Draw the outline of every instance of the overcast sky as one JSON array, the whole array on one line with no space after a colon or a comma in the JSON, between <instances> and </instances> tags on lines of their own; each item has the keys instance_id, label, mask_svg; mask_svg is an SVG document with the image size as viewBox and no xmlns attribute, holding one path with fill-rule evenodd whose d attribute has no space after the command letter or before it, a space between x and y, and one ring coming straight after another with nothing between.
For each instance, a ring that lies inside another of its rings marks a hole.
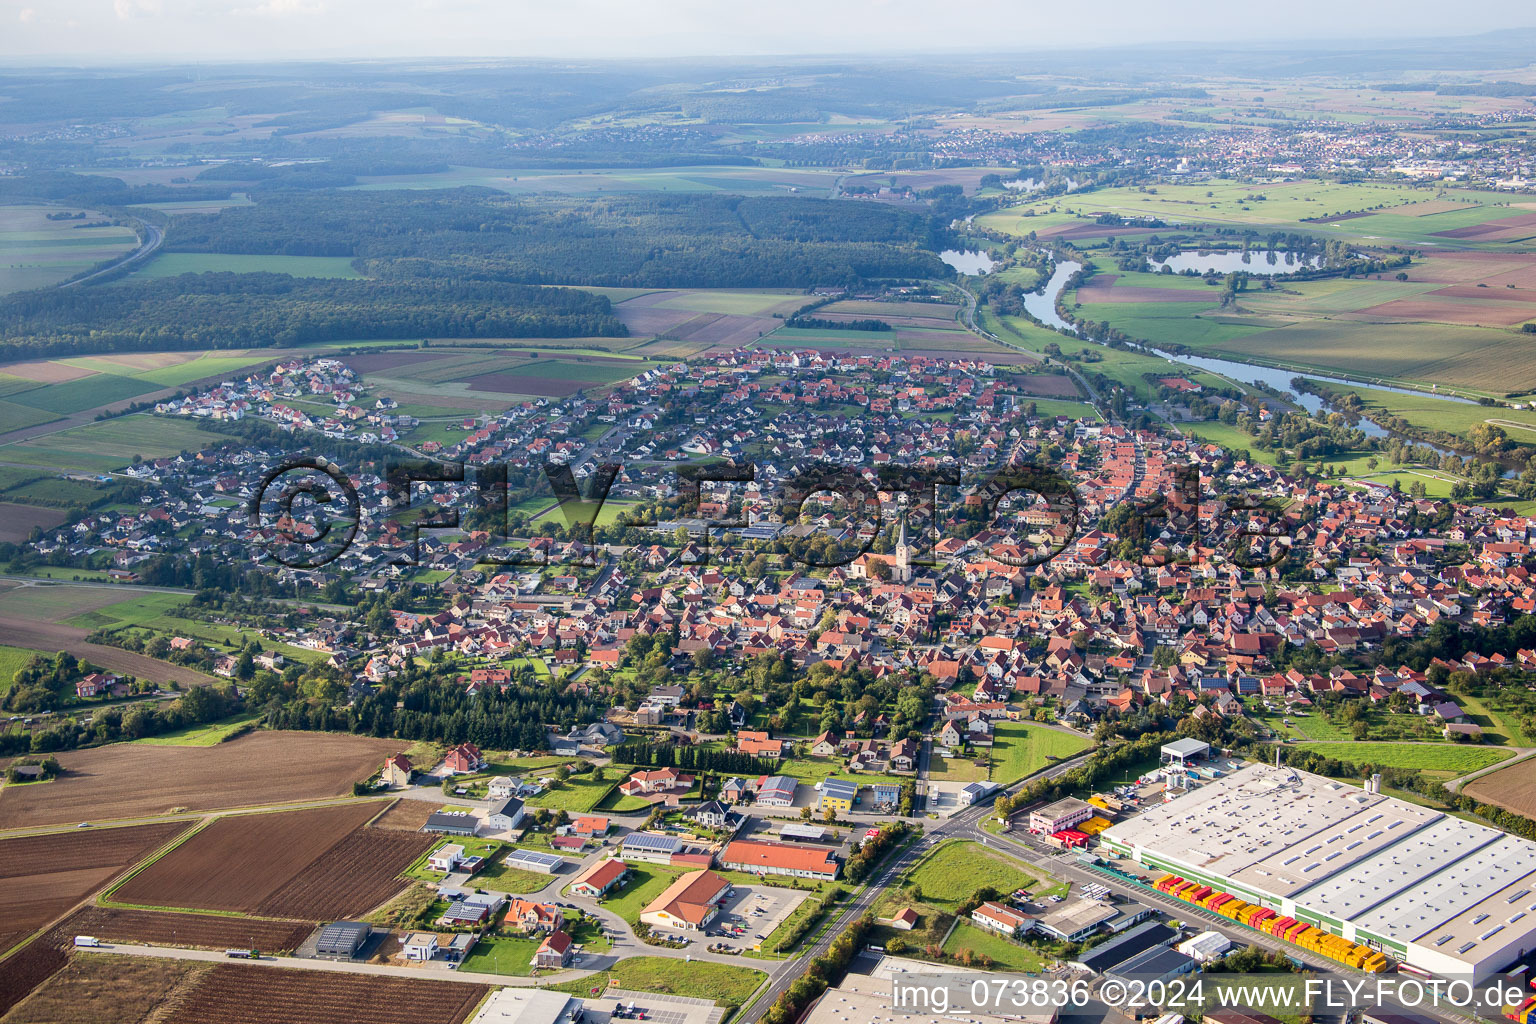
<instances>
[{"instance_id":1,"label":"overcast sky","mask_svg":"<svg viewBox=\"0 0 1536 1024\"><path fill-rule=\"evenodd\" d=\"M1295 0L1284 3L1199 4L1181 0L1100 0L1090 3L1026 0L714 0L260 0L0 0L0 57L31 59L64 56L104 60L149 60L195 58L496 56L501 57L618 57L1020 50L1179 41L1254 41L1459 35L1536 24L1536 6L1528 0L1473 0L1452 5L1426 0Z\"/></svg>"}]
</instances>

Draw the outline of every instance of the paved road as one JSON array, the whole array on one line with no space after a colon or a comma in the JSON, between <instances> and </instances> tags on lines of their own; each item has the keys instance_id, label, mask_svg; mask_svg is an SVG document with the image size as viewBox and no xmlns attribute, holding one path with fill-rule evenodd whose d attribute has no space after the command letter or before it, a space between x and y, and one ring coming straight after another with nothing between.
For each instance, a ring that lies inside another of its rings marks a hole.
<instances>
[{"instance_id":1,"label":"paved road","mask_svg":"<svg viewBox=\"0 0 1536 1024\"><path fill-rule=\"evenodd\" d=\"M80 278L61 284L60 288L69 288L85 284L100 277L147 258L163 244L165 234L159 227L144 221L140 221L146 231L147 236L144 242L137 248L109 266Z\"/></svg>"}]
</instances>

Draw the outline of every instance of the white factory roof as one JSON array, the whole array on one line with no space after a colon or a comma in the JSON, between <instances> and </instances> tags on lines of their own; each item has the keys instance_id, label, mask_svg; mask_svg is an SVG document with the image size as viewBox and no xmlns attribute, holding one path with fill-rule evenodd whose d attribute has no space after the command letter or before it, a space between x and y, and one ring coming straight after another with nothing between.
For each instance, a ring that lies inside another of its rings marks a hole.
<instances>
[{"instance_id":1,"label":"white factory roof","mask_svg":"<svg viewBox=\"0 0 1536 1024\"><path fill-rule=\"evenodd\" d=\"M1143 849L1201 872L1234 877L1250 866L1267 861L1389 799L1324 777L1253 764L1184 796L1113 826L1104 834L1117 841ZM1258 879L1250 884L1268 890Z\"/></svg>"},{"instance_id":2,"label":"white factory roof","mask_svg":"<svg viewBox=\"0 0 1536 1024\"><path fill-rule=\"evenodd\" d=\"M1296 898L1296 905L1339 920L1354 920L1385 901L1394 900L1401 893L1497 839L1500 833L1457 818L1443 817L1436 822L1352 871L1321 883Z\"/></svg>"}]
</instances>

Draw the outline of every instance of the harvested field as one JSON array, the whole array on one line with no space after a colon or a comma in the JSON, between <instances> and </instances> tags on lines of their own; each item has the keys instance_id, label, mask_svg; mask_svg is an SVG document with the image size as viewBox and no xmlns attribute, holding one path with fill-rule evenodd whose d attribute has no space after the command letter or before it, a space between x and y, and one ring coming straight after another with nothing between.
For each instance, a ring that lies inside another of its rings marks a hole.
<instances>
[{"instance_id":1,"label":"harvested field","mask_svg":"<svg viewBox=\"0 0 1536 1024\"><path fill-rule=\"evenodd\" d=\"M64 522L68 515L62 510L8 502L0 502L0 541L19 544L27 541L34 527L50 530Z\"/></svg>"},{"instance_id":2,"label":"harvested field","mask_svg":"<svg viewBox=\"0 0 1536 1024\"><path fill-rule=\"evenodd\" d=\"M182 822L98 830L62 838L57 834L19 837L0 841L0 953L69 908L187 828Z\"/></svg>"},{"instance_id":3,"label":"harvested field","mask_svg":"<svg viewBox=\"0 0 1536 1024\"><path fill-rule=\"evenodd\" d=\"M488 392L515 395L528 395L548 397L562 397L591 386L590 382L550 379L515 373L490 373L478 376L468 383L468 390L475 392Z\"/></svg>"},{"instance_id":4,"label":"harvested field","mask_svg":"<svg viewBox=\"0 0 1536 1024\"><path fill-rule=\"evenodd\" d=\"M1104 274L1095 276L1086 284L1077 290L1077 301L1084 303L1112 303L1168 302L1214 304L1219 300L1218 290L1214 288L1204 291L1188 288L1164 288L1137 286L1114 287L1119 275Z\"/></svg>"},{"instance_id":5,"label":"harvested field","mask_svg":"<svg viewBox=\"0 0 1536 1024\"><path fill-rule=\"evenodd\" d=\"M62 942L68 942L51 935L38 937L15 954L0 962L0 1015L7 1013L68 962L68 955Z\"/></svg>"},{"instance_id":6,"label":"harvested field","mask_svg":"<svg viewBox=\"0 0 1536 1024\"><path fill-rule=\"evenodd\" d=\"M387 829L360 828L342 839L255 908L258 915L313 920L328 920L359 916L394 898L410 883L399 875L434 844L436 836Z\"/></svg>"},{"instance_id":7,"label":"harvested field","mask_svg":"<svg viewBox=\"0 0 1536 1024\"><path fill-rule=\"evenodd\" d=\"M1471 204L1465 202L1450 200L1430 200L1391 208L1390 212L1395 215L1415 217L1429 216L1435 214L1460 210L1468 208Z\"/></svg>"},{"instance_id":8,"label":"harvested field","mask_svg":"<svg viewBox=\"0 0 1536 1024\"><path fill-rule=\"evenodd\" d=\"M1481 223L1433 233L1437 236L1463 240L1490 241L1500 241L1515 240L1536 234L1536 213L1530 213L1498 218Z\"/></svg>"},{"instance_id":9,"label":"harvested field","mask_svg":"<svg viewBox=\"0 0 1536 1024\"><path fill-rule=\"evenodd\" d=\"M435 351L409 351L387 351L348 356L345 361L357 372L363 374L433 361L442 358L442 353Z\"/></svg>"},{"instance_id":10,"label":"harvested field","mask_svg":"<svg viewBox=\"0 0 1536 1024\"><path fill-rule=\"evenodd\" d=\"M334 1024L337 1020L351 1024L459 1024L489 992L488 986L432 980L422 980L221 964L210 969L182 1004L164 1018L164 1024Z\"/></svg>"},{"instance_id":11,"label":"harvested field","mask_svg":"<svg viewBox=\"0 0 1536 1024\"><path fill-rule=\"evenodd\" d=\"M1311 223L1328 224L1342 222L1372 215L1369 211L1334 214L1309 220ZM1449 204L1446 208L1459 208L1462 204ZM1393 213L1401 212L1394 208Z\"/></svg>"},{"instance_id":12,"label":"harvested field","mask_svg":"<svg viewBox=\"0 0 1536 1024\"><path fill-rule=\"evenodd\" d=\"M1536 314L1531 308L1493 301L1489 298L1466 299L1458 298L1432 298L1426 296L1417 298L1396 300L1367 308L1356 314L1341 314L1341 319L1378 320L1382 318L1473 326L1507 326L1523 322ZM1472 287L1470 291L1486 291Z\"/></svg>"},{"instance_id":13,"label":"harvested field","mask_svg":"<svg viewBox=\"0 0 1536 1024\"><path fill-rule=\"evenodd\" d=\"M389 830L418 831L438 808L437 803L419 800L401 799L374 821L371 827Z\"/></svg>"},{"instance_id":14,"label":"harvested field","mask_svg":"<svg viewBox=\"0 0 1536 1024\"><path fill-rule=\"evenodd\" d=\"M73 366L64 363L44 360L16 363L0 364L0 373L40 383L61 383L92 376L94 372L88 368Z\"/></svg>"},{"instance_id":15,"label":"harvested field","mask_svg":"<svg viewBox=\"0 0 1536 1024\"><path fill-rule=\"evenodd\" d=\"M1480 777L1462 786L1460 792L1468 797L1528 816L1536 816L1536 760L1529 759Z\"/></svg>"},{"instance_id":16,"label":"harvested field","mask_svg":"<svg viewBox=\"0 0 1536 1024\"><path fill-rule=\"evenodd\" d=\"M160 683L177 683L183 685L204 685L213 682L213 677L189 667L176 665L115 647L87 642L84 638L91 632L87 629L12 615L0 615L0 644L41 648L51 651L66 651L103 668ZM17 827L5 820L9 805L5 794L0 793L0 827ZM74 819L66 818L29 823L57 823ZM40 593L39 588L30 590L29 596Z\"/></svg>"},{"instance_id":17,"label":"harvested field","mask_svg":"<svg viewBox=\"0 0 1536 1024\"><path fill-rule=\"evenodd\" d=\"M182 991L196 983L197 978L211 968L207 965L184 961L95 954L78 955L5 1018L7 1024L140 1024L160 1005L176 1002Z\"/></svg>"},{"instance_id":18,"label":"harvested field","mask_svg":"<svg viewBox=\"0 0 1536 1024\"><path fill-rule=\"evenodd\" d=\"M371 801L297 811L230 816L218 819L116 889L110 897L114 903L152 907L180 907L248 913L273 897L352 831L379 811Z\"/></svg>"},{"instance_id":19,"label":"harvested field","mask_svg":"<svg viewBox=\"0 0 1536 1024\"><path fill-rule=\"evenodd\" d=\"M175 807L210 810L250 805L256 793L264 803L343 796L355 781L368 777L386 757L401 750L398 741L332 734L260 731L210 747L179 747L121 743L88 750L61 752L57 756L66 773L48 784L6 788L0 792L0 828L13 828L165 813ZM379 805L368 803L374 813Z\"/></svg>"},{"instance_id":20,"label":"harvested field","mask_svg":"<svg viewBox=\"0 0 1536 1024\"><path fill-rule=\"evenodd\" d=\"M1489 287L1480 287L1476 285L1454 285L1427 293L1432 296L1440 296L1489 302L1514 302L1528 304L1536 304L1536 292L1529 288Z\"/></svg>"},{"instance_id":21,"label":"harvested field","mask_svg":"<svg viewBox=\"0 0 1536 1024\"><path fill-rule=\"evenodd\" d=\"M88 906L74 913L55 930L63 936L87 934L109 942L175 946L220 950L232 947L260 949L265 952L289 952L297 948L314 928L314 922L237 918L217 915L138 910L131 908Z\"/></svg>"},{"instance_id":22,"label":"harvested field","mask_svg":"<svg viewBox=\"0 0 1536 1024\"><path fill-rule=\"evenodd\" d=\"M1026 394L1047 397L1078 398L1080 393L1072 378L1058 374L1029 374L1015 378L1020 390Z\"/></svg>"}]
</instances>

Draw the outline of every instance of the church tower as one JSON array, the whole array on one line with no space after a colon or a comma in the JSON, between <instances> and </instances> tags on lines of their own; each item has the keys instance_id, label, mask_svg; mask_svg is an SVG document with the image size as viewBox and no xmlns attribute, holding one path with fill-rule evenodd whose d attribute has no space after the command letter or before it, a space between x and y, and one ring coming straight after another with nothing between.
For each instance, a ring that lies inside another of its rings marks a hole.
<instances>
[{"instance_id":1,"label":"church tower","mask_svg":"<svg viewBox=\"0 0 1536 1024\"><path fill-rule=\"evenodd\" d=\"M903 511L894 548L894 562L892 578L902 582L911 581L913 572L911 562L914 552L913 547L909 542L907 530L907 512Z\"/></svg>"}]
</instances>

